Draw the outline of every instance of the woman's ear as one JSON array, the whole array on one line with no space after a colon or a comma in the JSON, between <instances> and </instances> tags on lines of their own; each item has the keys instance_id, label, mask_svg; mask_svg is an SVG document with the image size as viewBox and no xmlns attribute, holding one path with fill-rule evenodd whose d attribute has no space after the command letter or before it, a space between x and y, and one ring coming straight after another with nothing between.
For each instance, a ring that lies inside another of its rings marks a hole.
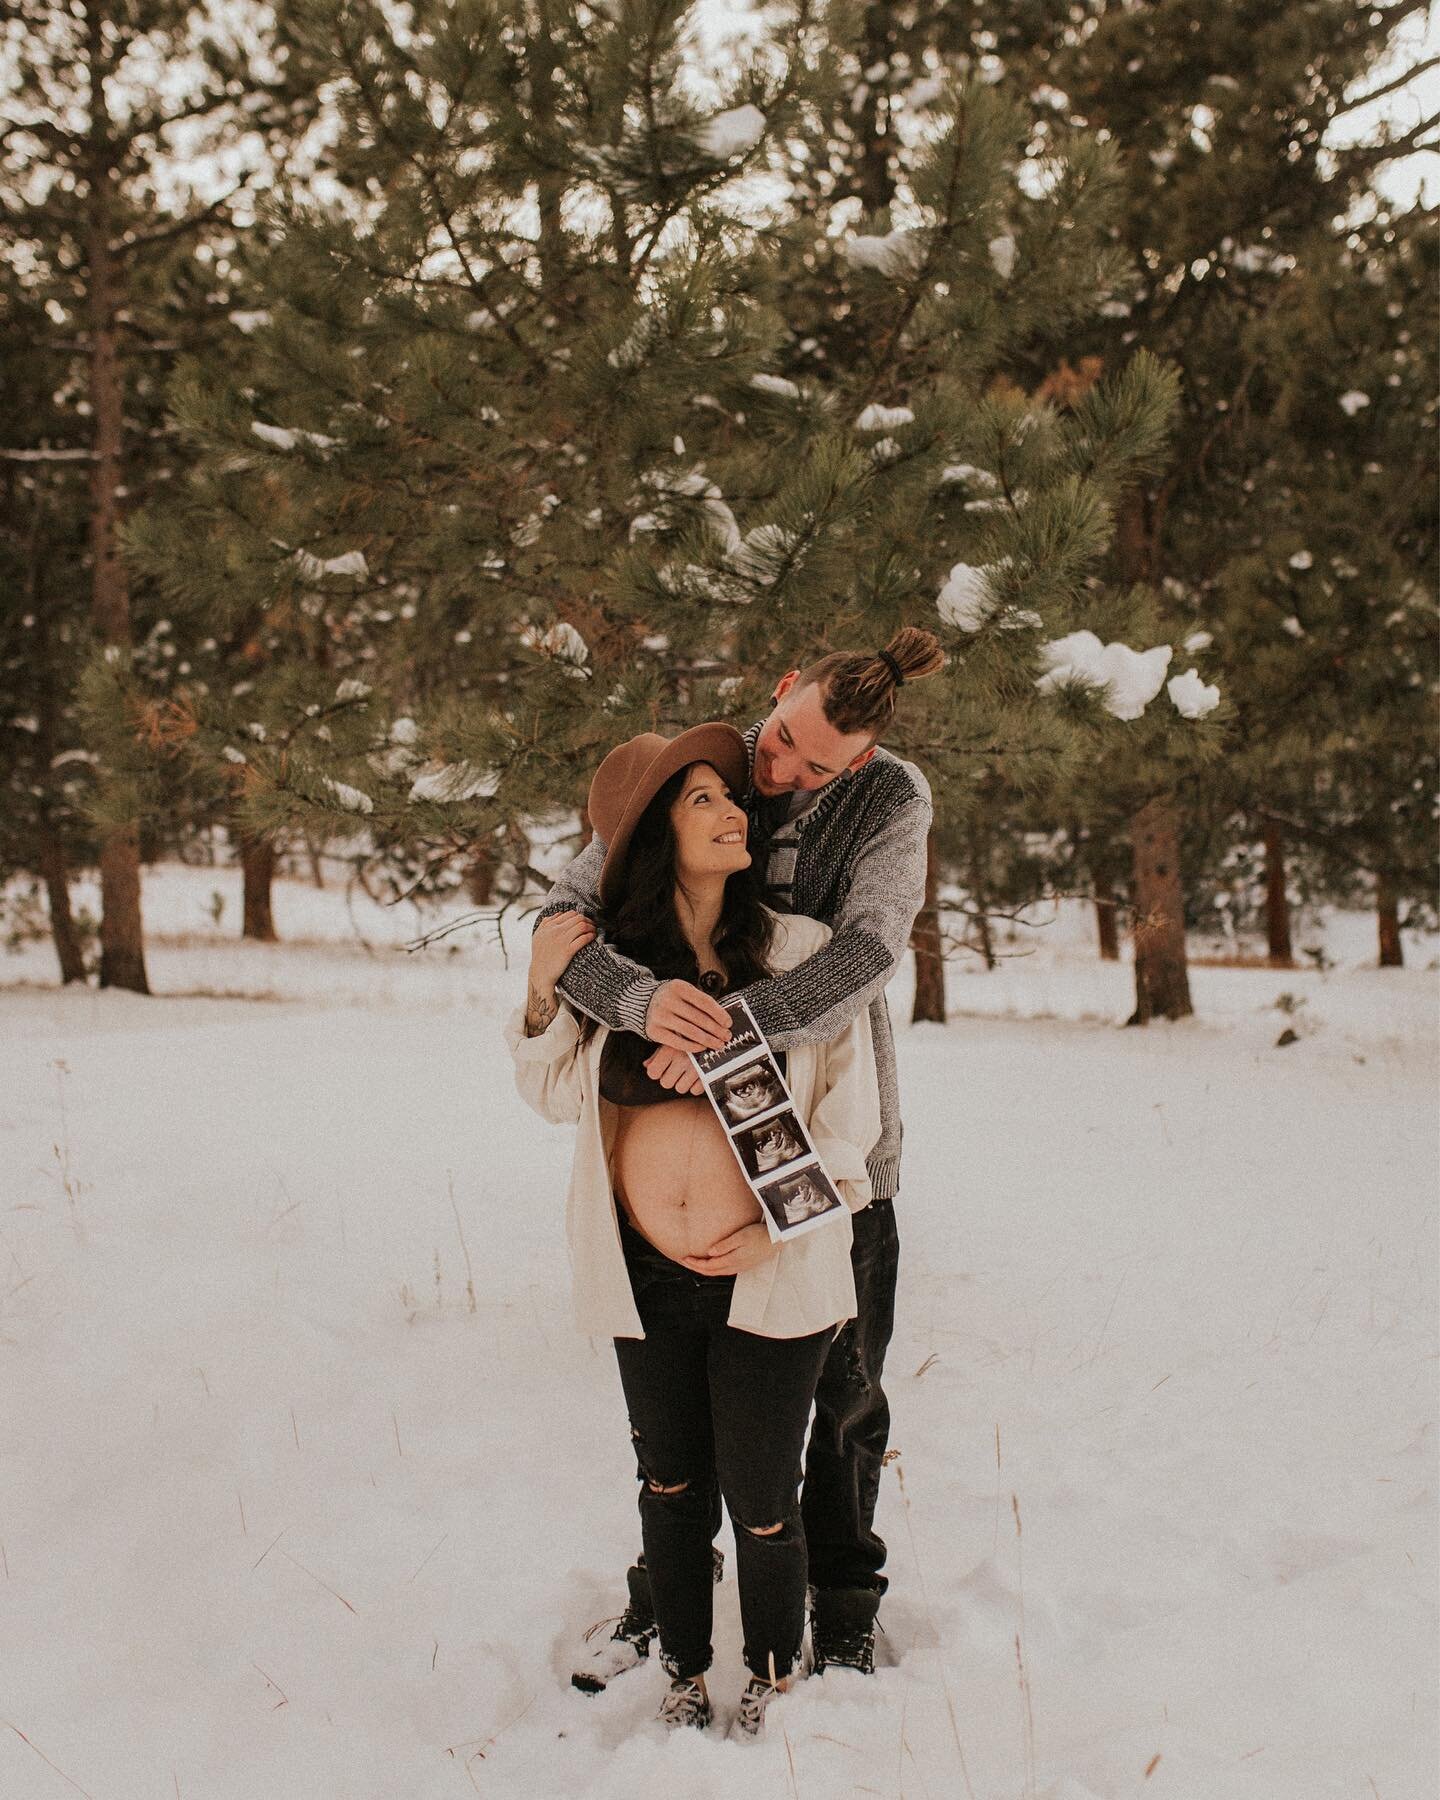
<instances>
[{"instance_id":1,"label":"woman's ear","mask_svg":"<svg viewBox=\"0 0 1440 1800\"><path fill-rule=\"evenodd\" d=\"M792 669L786 673L779 679L773 692L773 698L777 703L783 700L792 689L798 677L799 669Z\"/></svg>"}]
</instances>

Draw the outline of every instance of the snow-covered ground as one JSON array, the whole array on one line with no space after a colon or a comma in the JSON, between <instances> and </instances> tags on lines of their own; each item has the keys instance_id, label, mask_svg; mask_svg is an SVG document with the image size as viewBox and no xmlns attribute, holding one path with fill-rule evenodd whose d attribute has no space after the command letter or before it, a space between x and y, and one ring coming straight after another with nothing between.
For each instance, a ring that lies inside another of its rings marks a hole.
<instances>
[{"instance_id":1,"label":"snow-covered ground","mask_svg":"<svg viewBox=\"0 0 1440 1800\"><path fill-rule=\"evenodd\" d=\"M354 906L333 891L278 884L279 947L238 944L238 875L168 866L146 871L152 998L57 990L48 945L0 958L0 1368L0 1796L27 1800L429 1800L470 1793L524 1800L874 1795L1018 1800L1421 1800L1435 1792L1436 942L1410 941L1405 971L1376 971L1371 919L1327 922L1328 971L1194 968L1195 1020L1124 1032L1131 972L1097 963L1078 908L989 974L954 967L949 1026L899 1029L907 1125L900 1316L889 1365L896 1451L880 1502L892 1576L881 1672L803 1684L760 1746L660 1733L654 1666L587 1700L565 1680L583 1628L618 1607L621 1573L636 1545L633 1468L613 1358L570 1327L561 1206L569 1142L519 1104L496 1026L523 982L486 930L404 953L433 917ZM740 1690L734 1580L726 1577L712 1689L727 1712ZM891 994L897 1021L908 1017L908 969Z\"/></svg>"}]
</instances>

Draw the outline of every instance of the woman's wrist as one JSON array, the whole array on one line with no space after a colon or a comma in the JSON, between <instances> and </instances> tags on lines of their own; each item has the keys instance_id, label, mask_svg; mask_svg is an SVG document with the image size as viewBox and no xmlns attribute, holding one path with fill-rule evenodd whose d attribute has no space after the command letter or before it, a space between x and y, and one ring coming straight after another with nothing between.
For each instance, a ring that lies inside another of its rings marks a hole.
<instances>
[{"instance_id":1,"label":"woman's wrist","mask_svg":"<svg viewBox=\"0 0 1440 1800\"><path fill-rule=\"evenodd\" d=\"M528 985L525 1018L525 1036L532 1037L542 1035L554 1020L558 1011L558 998L554 985L538 984L532 979Z\"/></svg>"}]
</instances>

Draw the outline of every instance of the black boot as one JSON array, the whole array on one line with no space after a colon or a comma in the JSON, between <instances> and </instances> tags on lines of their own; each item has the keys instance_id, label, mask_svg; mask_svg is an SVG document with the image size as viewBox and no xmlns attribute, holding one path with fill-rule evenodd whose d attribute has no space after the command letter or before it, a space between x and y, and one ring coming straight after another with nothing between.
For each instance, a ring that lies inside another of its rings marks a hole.
<instances>
[{"instance_id":1,"label":"black boot","mask_svg":"<svg viewBox=\"0 0 1440 1800\"><path fill-rule=\"evenodd\" d=\"M828 1666L849 1668L865 1675L874 1673L874 1645L880 1594L872 1589L820 1589L815 1591L811 1624L815 1674L822 1674Z\"/></svg>"}]
</instances>

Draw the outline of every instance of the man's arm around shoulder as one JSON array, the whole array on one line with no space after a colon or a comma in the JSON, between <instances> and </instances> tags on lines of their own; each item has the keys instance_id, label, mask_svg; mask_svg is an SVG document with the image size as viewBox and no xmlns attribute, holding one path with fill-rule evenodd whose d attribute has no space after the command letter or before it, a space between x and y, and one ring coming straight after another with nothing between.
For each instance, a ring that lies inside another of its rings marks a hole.
<instances>
[{"instance_id":1,"label":"man's arm around shoulder","mask_svg":"<svg viewBox=\"0 0 1440 1800\"><path fill-rule=\"evenodd\" d=\"M646 1010L658 984L648 970L615 951L600 934L572 959L557 983L558 989L573 1006L613 1030L629 1030L643 1036ZM605 857L605 845L595 836L557 878L538 917L542 919L567 908L579 911L598 922L600 916L599 881Z\"/></svg>"}]
</instances>

